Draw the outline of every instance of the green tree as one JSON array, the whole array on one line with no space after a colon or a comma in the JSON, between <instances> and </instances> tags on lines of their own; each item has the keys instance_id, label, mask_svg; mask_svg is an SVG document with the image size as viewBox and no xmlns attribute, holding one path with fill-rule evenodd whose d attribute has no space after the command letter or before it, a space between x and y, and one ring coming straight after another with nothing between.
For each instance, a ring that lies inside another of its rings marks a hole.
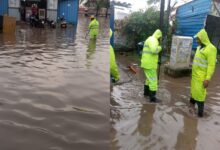
<instances>
[{"instance_id":1,"label":"green tree","mask_svg":"<svg viewBox=\"0 0 220 150\"><path fill-rule=\"evenodd\" d=\"M155 30L159 28L159 20L160 12L155 9L155 7L151 7L145 11L140 11L132 13L129 17L127 21L127 22L122 29L122 34L123 34L127 37L129 37L129 40L134 41L133 49L134 48L136 48L138 42L146 40L146 38L152 35Z\"/></svg>"}]
</instances>

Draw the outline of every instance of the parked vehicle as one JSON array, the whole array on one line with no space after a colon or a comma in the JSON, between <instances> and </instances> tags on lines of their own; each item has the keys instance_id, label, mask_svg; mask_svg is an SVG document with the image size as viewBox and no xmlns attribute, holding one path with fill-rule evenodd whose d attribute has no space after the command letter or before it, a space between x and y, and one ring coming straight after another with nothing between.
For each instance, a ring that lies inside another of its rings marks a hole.
<instances>
[{"instance_id":1,"label":"parked vehicle","mask_svg":"<svg viewBox=\"0 0 220 150\"><path fill-rule=\"evenodd\" d=\"M63 15L60 19L59 17L60 27L63 28L67 28L67 23Z\"/></svg>"},{"instance_id":2,"label":"parked vehicle","mask_svg":"<svg viewBox=\"0 0 220 150\"><path fill-rule=\"evenodd\" d=\"M49 20L49 18L46 18L45 23L47 23L47 25L51 28L56 28L56 22L53 20Z\"/></svg>"},{"instance_id":3,"label":"parked vehicle","mask_svg":"<svg viewBox=\"0 0 220 150\"><path fill-rule=\"evenodd\" d=\"M31 15L30 18L30 24L32 27L43 28L44 28L45 24L45 21L42 19L38 19L35 15Z\"/></svg>"}]
</instances>

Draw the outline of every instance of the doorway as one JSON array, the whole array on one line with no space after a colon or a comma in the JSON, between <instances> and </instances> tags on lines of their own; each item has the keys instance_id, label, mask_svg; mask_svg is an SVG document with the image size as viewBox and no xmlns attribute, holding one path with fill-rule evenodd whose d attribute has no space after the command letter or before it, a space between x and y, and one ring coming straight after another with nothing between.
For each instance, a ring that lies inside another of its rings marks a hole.
<instances>
[{"instance_id":1,"label":"doorway","mask_svg":"<svg viewBox=\"0 0 220 150\"><path fill-rule=\"evenodd\" d=\"M30 17L30 15L32 15L33 10L32 8L35 3L37 14L37 15L39 18L40 19L45 19L46 17L47 4L47 0L21 0L21 4L20 2L21 5L20 10L21 20L24 21L28 21Z\"/></svg>"}]
</instances>

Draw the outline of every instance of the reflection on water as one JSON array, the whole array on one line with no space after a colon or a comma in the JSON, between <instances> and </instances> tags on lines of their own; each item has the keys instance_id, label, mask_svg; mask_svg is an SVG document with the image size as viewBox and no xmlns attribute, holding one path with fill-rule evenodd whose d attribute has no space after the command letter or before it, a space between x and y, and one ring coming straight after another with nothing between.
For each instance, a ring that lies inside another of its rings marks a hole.
<instances>
[{"instance_id":1,"label":"reflection on water","mask_svg":"<svg viewBox=\"0 0 220 150\"><path fill-rule=\"evenodd\" d=\"M156 104L149 103L149 99L143 96L143 89L144 77L142 71L137 75L131 74L128 70L122 69L127 65L136 62L125 55L118 56L121 76L121 80L127 80L127 78L131 78L132 82L114 86L112 90L111 99L111 150L157 150L161 149L168 150L176 149L181 150L204 150L208 149L213 150L219 149L220 145L220 134L217 133L220 131L220 104L219 102L220 96L219 92L220 88L220 82L218 76L220 72L220 67L218 66L214 77L208 91L208 95L205 107L205 117L198 119L195 112L190 111L188 102L189 98L190 85L190 77L180 78L174 79L161 74L158 94L158 97L163 102Z\"/></svg>"},{"instance_id":2,"label":"reflection on water","mask_svg":"<svg viewBox=\"0 0 220 150\"><path fill-rule=\"evenodd\" d=\"M109 31L108 20L100 18L101 33L95 44L96 48L89 44L89 40L85 38L86 31L89 19L80 16L78 27L69 26L67 29L41 29L31 28L26 25L18 25L16 35L6 35L0 34L0 135L0 150L67 150L80 149L87 150L107 149L109 141L108 132L109 125L108 121L109 115L109 77L108 60L109 37L107 32ZM88 45L90 45L90 50L88 50ZM88 61L90 67L88 68Z\"/></svg>"},{"instance_id":3,"label":"reflection on water","mask_svg":"<svg viewBox=\"0 0 220 150\"><path fill-rule=\"evenodd\" d=\"M92 65L90 60L94 59L92 58L95 52L96 48L96 39L90 39L89 42L87 52L87 56L86 54L87 58L87 64L88 68Z\"/></svg>"}]
</instances>

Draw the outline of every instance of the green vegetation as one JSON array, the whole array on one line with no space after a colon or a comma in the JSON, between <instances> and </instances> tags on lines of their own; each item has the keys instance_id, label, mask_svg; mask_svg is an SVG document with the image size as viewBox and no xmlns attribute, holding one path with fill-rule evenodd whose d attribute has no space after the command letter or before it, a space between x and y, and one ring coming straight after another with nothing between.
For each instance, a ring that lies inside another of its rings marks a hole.
<instances>
[{"instance_id":1,"label":"green vegetation","mask_svg":"<svg viewBox=\"0 0 220 150\"><path fill-rule=\"evenodd\" d=\"M159 11L153 7L152 7L144 11L140 11L132 13L126 20L120 32L123 36L128 37L127 40L128 43L134 43L131 45L133 50L138 48L137 45L139 42L144 41L150 36L154 33L155 30L159 28L159 25L160 11ZM167 30L163 30L163 36L164 40L163 43L164 53L165 51L168 55L169 54L171 46L171 42L173 33L175 32L176 23L174 20L173 25L174 26L170 26L169 24L164 25L164 29L166 29ZM165 11L164 22L167 22L168 16L167 18L167 14Z\"/></svg>"},{"instance_id":2,"label":"green vegetation","mask_svg":"<svg viewBox=\"0 0 220 150\"><path fill-rule=\"evenodd\" d=\"M152 7L144 11L140 11L132 13L128 18L125 24L122 29L122 34L129 38L129 40L134 41L133 49L134 48L136 48L136 44L141 41L144 41L148 36L152 35L155 30L159 28L159 22L160 12L153 7Z\"/></svg>"}]
</instances>

